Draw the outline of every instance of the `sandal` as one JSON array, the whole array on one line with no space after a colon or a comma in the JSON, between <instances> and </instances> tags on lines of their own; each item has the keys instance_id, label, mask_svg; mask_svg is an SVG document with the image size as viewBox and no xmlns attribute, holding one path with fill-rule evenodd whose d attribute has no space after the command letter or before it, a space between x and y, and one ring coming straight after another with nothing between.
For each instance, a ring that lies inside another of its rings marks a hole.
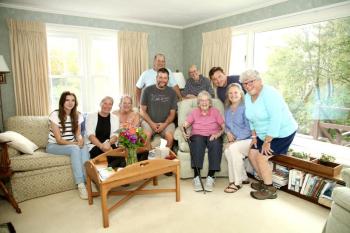
<instances>
[{"instance_id":1,"label":"sandal","mask_svg":"<svg viewBox=\"0 0 350 233\"><path fill-rule=\"evenodd\" d=\"M245 180L241 183L244 184L250 184L250 183L249 179Z\"/></svg>"},{"instance_id":2,"label":"sandal","mask_svg":"<svg viewBox=\"0 0 350 233\"><path fill-rule=\"evenodd\" d=\"M236 185L233 183L229 184L225 189L224 192L229 193L234 193L240 189L241 189L241 186L240 185Z\"/></svg>"}]
</instances>

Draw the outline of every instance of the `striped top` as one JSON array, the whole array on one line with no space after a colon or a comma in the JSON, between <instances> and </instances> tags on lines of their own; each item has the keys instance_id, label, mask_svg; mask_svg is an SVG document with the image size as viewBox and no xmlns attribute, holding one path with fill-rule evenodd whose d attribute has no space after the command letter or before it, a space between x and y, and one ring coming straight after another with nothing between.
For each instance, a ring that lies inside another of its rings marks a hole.
<instances>
[{"instance_id":1,"label":"striped top","mask_svg":"<svg viewBox=\"0 0 350 233\"><path fill-rule=\"evenodd\" d=\"M62 139L66 140L67 141L75 141L75 136L73 132L72 131L72 124L70 116L67 116L67 118L64 124L65 124L65 130L64 134L62 131L63 131L62 125L59 119L58 114L58 110L54 110L49 116L49 124L53 123L57 125L59 127L61 134ZM48 138L48 142L51 143L57 143L56 139L52 130L50 126L50 130ZM78 113L79 115L78 120L78 124L81 124L83 121L84 120L82 114Z\"/></svg>"}]
</instances>

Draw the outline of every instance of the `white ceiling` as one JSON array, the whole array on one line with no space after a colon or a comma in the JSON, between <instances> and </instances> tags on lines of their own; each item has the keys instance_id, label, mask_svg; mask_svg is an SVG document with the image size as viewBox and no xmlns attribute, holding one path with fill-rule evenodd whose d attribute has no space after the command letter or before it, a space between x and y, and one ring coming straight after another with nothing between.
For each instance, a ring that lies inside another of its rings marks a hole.
<instances>
[{"instance_id":1,"label":"white ceiling","mask_svg":"<svg viewBox=\"0 0 350 233\"><path fill-rule=\"evenodd\" d=\"M215 1L211 0L0 0L0 6L37 11L90 17L141 23L179 28L183 28L214 20L236 14L272 5L287 0L219 0Z\"/></svg>"}]
</instances>

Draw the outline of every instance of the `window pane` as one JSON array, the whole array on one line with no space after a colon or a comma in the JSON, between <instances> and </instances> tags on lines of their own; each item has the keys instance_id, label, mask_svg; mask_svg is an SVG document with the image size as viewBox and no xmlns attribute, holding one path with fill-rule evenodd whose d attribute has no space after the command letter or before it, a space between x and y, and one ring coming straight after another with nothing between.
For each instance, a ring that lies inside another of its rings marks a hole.
<instances>
[{"instance_id":1,"label":"window pane","mask_svg":"<svg viewBox=\"0 0 350 233\"><path fill-rule=\"evenodd\" d=\"M271 31L259 33L255 33L254 58L254 67L262 73L265 82L275 86L284 96L294 116L299 124L299 132L309 134L314 120L322 120L331 122L336 124L349 125L350 121L349 113L350 105L350 18L345 18L325 22Z\"/></svg>"},{"instance_id":2,"label":"window pane","mask_svg":"<svg viewBox=\"0 0 350 233\"><path fill-rule=\"evenodd\" d=\"M65 37L55 36L51 36L53 37L48 37L48 47L49 55L50 75L77 75L80 73L79 64L79 41L77 38Z\"/></svg>"},{"instance_id":3,"label":"window pane","mask_svg":"<svg viewBox=\"0 0 350 233\"><path fill-rule=\"evenodd\" d=\"M246 69L246 65L247 45L247 34L244 34L240 35L234 35L232 38L231 55L230 68L229 73L235 75L240 75Z\"/></svg>"},{"instance_id":4,"label":"window pane","mask_svg":"<svg viewBox=\"0 0 350 233\"><path fill-rule=\"evenodd\" d=\"M74 92L72 93L76 94L78 101L78 103L81 107L81 93L80 88L81 82L79 77L68 77L70 78L64 77L66 78L52 78L51 81L51 99L52 97L51 104L51 109L53 110L58 108L59 103L59 99L62 92L67 91Z\"/></svg>"}]
</instances>

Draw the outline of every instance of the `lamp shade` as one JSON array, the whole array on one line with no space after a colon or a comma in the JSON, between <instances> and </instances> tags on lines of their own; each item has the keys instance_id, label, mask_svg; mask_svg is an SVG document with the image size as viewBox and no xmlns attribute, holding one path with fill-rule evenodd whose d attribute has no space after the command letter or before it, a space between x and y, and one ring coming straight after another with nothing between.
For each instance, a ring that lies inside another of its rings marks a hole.
<instances>
[{"instance_id":1,"label":"lamp shade","mask_svg":"<svg viewBox=\"0 0 350 233\"><path fill-rule=\"evenodd\" d=\"M3 56L1 54L0 57L0 72L4 73L9 72L10 72L10 71L5 61Z\"/></svg>"},{"instance_id":2,"label":"lamp shade","mask_svg":"<svg viewBox=\"0 0 350 233\"><path fill-rule=\"evenodd\" d=\"M174 72L173 74L177 84L178 84L179 88L182 89L185 87L186 81L182 72Z\"/></svg>"}]
</instances>

